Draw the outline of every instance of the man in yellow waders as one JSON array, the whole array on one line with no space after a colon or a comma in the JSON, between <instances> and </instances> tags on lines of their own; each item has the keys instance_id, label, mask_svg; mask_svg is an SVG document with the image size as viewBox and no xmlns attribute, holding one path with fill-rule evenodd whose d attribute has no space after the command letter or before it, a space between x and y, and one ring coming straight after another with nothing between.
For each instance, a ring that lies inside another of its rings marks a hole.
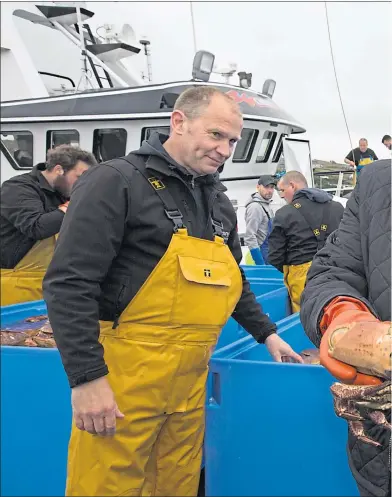
<instances>
[{"instance_id":1,"label":"man in yellow waders","mask_svg":"<svg viewBox=\"0 0 392 497\"><path fill-rule=\"evenodd\" d=\"M265 343L272 356L279 362L284 354L302 362L300 357L276 334L276 327L263 312L239 266L242 255L236 228L236 214L217 173L218 168L230 157L236 142L240 139L243 123L239 108L231 98L212 86L195 86L178 97L172 113L170 137L153 133L138 151L91 169L76 185L52 261L44 280L44 294L55 337L72 390L73 424L68 457L67 495L80 496L158 495L163 496L191 496L197 494L201 463L204 428L205 387L210 357L222 328L231 315L261 343Z\"/></svg>"},{"instance_id":2,"label":"man in yellow waders","mask_svg":"<svg viewBox=\"0 0 392 497\"><path fill-rule=\"evenodd\" d=\"M355 148L356 149L350 151L344 160L345 163L355 168L354 183L355 184L358 178L363 167L373 162L378 160L378 158L374 151L368 147L368 142L366 138L361 138L359 141L359 147Z\"/></svg>"},{"instance_id":3,"label":"man in yellow waders","mask_svg":"<svg viewBox=\"0 0 392 497\"><path fill-rule=\"evenodd\" d=\"M289 293L293 312L298 312L300 308L300 300L305 284L308 270L315 255L324 245L328 235L338 228L344 210L341 204L332 200L332 195L322 190L314 188L309 188L306 179L301 172L289 171L279 181L277 187L281 197L285 199L288 204L277 211L274 218L273 228L269 238L269 262L284 274L284 281Z\"/></svg>"},{"instance_id":4,"label":"man in yellow waders","mask_svg":"<svg viewBox=\"0 0 392 497\"><path fill-rule=\"evenodd\" d=\"M97 162L93 155L77 148L63 145L48 151L46 163L37 164L31 172L18 175L3 183L1 190L0 234L1 240L0 256L1 276L1 306L42 299L42 280L53 254L56 236L60 229L67 207L72 187L81 174Z\"/></svg>"}]
</instances>

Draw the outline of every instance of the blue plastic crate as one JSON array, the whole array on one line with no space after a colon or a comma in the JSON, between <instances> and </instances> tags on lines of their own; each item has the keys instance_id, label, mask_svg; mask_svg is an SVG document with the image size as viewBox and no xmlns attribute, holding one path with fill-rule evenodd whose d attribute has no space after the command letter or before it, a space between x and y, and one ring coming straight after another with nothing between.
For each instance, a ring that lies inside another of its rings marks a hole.
<instances>
[{"instance_id":1,"label":"blue plastic crate","mask_svg":"<svg viewBox=\"0 0 392 497\"><path fill-rule=\"evenodd\" d=\"M273 322L277 322L290 315L291 309L287 288L283 287L260 296L256 300L260 302L265 313L268 314ZM235 342L244 337L250 337L250 335L231 317L223 329L219 338L213 357L217 354L220 349ZM209 399L212 391L212 376L210 372L208 376L206 390L206 398ZM205 463L204 456L203 454L203 468Z\"/></svg>"},{"instance_id":2,"label":"blue plastic crate","mask_svg":"<svg viewBox=\"0 0 392 497\"><path fill-rule=\"evenodd\" d=\"M65 492L67 450L71 424L70 391L58 351L53 349L1 346L1 495L10 496L62 496ZM11 324L30 316L46 313L46 307L43 301L14 305L1 308L1 322L2 326Z\"/></svg>"},{"instance_id":3,"label":"blue plastic crate","mask_svg":"<svg viewBox=\"0 0 392 497\"><path fill-rule=\"evenodd\" d=\"M210 362L210 371L213 377L212 392L207 405L205 446L206 462L206 496L358 496L358 491L348 466L346 450L347 423L335 415L329 387L336 380L321 366L278 363L272 361L265 346L257 344L252 337L246 337L215 352ZM301 326L297 313L278 323L281 335L297 352L312 346Z\"/></svg>"},{"instance_id":4,"label":"blue plastic crate","mask_svg":"<svg viewBox=\"0 0 392 497\"><path fill-rule=\"evenodd\" d=\"M283 279L271 278L255 278L251 277L247 279L250 285L250 288L257 297L272 291L284 287Z\"/></svg>"},{"instance_id":5,"label":"blue plastic crate","mask_svg":"<svg viewBox=\"0 0 392 497\"><path fill-rule=\"evenodd\" d=\"M244 272L247 278L253 277L264 278L277 278L283 280L283 274L277 270L274 266L268 265L269 266L244 265L240 265Z\"/></svg>"},{"instance_id":6,"label":"blue plastic crate","mask_svg":"<svg viewBox=\"0 0 392 497\"><path fill-rule=\"evenodd\" d=\"M272 321L275 322L279 321L291 314L291 308L287 290L286 287L280 286L278 289L259 295L256 299L261 305L265 313L268 314ZM222 331L215 350L217 350L230 344L238 340L243 337L249 334L232 318L230 318Z\"/></svg>"}]
</instances>

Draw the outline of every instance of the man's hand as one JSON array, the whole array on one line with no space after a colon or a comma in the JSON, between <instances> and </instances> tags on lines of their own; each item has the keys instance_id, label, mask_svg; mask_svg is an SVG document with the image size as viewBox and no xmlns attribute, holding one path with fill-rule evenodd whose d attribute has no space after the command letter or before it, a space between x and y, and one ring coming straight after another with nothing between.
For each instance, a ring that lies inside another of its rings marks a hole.
<instances>
[{"instance_id":1,"label":"man's hand","mask_svg":"<svg viewBox=\"0 0 392 497\"><path fill-rule=\"evenodd\" d=\"M65 202L65 203L58 206L58 209L65 213L66 213L69 203L69 201Z\"/></svg>"},{"instance_id":2,"label":"man's hand","mask_svg":"<svg viewBox=\"0 0 392 497\"><path fill-rule=\"evenodd\" d=\"M344 383L358 385L375 385L380 384L381 380L373 375L372 368L379 366L383 371L389 369L390 360L389 355L390 345L383 346L383 339L390 339L388 333L389 327L379 321L370 311L364 303L352 297L341 296L335 298L324 308L320 326L322 337L320 345L320 362L335 378ZM358 365L362 372L357 371Z\"/></svg>"},{"instance_id":3,"label":"man's hand","mask_svg":"<svg viewBox=\"0 0 392 497\"><path fill-rule=\"evenodd\" d=\"M275 361L280 362L284 362L281 358L288 357L294 360L293 362L302 363L304 362L302 358L299 354L295 353L291 347L275 333L274 333L265 340L265 344L269 352Z\"/></svg>"},{"instance_id":4,"label":"man's hand","mask_svg":"<svg viewBox=\"0 0 392 497\"><path fill-rule=\"evenodd\" d=\"M124 418L124 416L120 411L116 403L113 392L106 377L100 377L100 378L76 387L72 388L72 401L73 415L77 428L84 430L92 434L97 434L103 436L113 436L116 428L116 418Z\"/></svg>"}]
</instances>

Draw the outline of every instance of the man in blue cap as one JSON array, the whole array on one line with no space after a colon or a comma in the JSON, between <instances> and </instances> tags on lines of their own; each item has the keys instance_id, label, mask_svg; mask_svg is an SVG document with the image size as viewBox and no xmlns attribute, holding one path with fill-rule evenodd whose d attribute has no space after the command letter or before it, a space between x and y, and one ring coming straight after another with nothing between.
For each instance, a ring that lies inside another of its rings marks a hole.
<instances>
[{"instance_id":1,"label":"man in blue cap","mask_svg":"<svg viewBox=\"0 0 392 497\"><path fill-rule=\"evenodd\" d=\"M268 263L268 238L272 228L272 224L273 212L271 206L273 194L276 184L276 180L273 176L267 175L261 175L258 181L257 190L246 203L246 211L245 215L246 229L244 240L256 265L263 265Z\"/></svg>"}]
</instances>

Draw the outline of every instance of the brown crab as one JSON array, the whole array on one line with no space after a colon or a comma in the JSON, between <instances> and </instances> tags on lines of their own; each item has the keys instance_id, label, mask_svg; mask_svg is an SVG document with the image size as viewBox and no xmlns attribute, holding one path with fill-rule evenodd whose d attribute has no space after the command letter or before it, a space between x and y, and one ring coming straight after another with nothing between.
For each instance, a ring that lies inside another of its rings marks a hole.
<instances>
[{"instance_id":1,"label":"brown crab","mask_svg":"<svg viewBox=\"0 0 392 497\"><path fill-rule=\"evenodd\" d=\"M392 326L390 322L377 322L371 321L365 322L351 323L337 327L329 336L328 343L329 355L337 360L354 367L360 372L368 375L386 379L391 379Z\"/></svg>"},{"instance_id":2,"label":"brown crab","mask_svg":"<svg viewBox=\"0 0 392 497\"><path fill-rule=\"evenodd\" d=\"M366 435L363 422L367 419L371 420L375 425L382 425L391 430L391 425L388 421L384 412L389 412L392 406L391 397L391 381L386 381L379 385L374 386L354 385L347 385L340 383L334 383L331 387L334 403L334 408L337 415L347 420L352 433L359 439L366 443L376 446L380 446L380 444Z\"/></svg>"},{"instance_id":3,"label":"brown crab","mask_svg":"<svg viewBox=\"0 0 392 497\"><path fill-rule=\"evenodd\" d=\"M1 345L6 346L23 346L32 347L55 348L56 346L53 336L53 332L47 316L42 315L24 319L24 323L42 323L39 327L31 328L26 328L24 324L20 324L16 326L7 328L7 326L1 330Z\"/></svg>"}]
</instances>

